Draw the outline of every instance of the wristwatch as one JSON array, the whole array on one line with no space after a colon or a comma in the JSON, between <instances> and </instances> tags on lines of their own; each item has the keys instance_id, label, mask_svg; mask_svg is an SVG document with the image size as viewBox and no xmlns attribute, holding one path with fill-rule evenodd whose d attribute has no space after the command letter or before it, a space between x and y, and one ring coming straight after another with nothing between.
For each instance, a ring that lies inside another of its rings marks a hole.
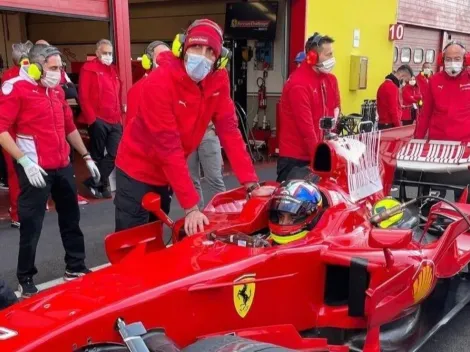
<instances>
[{"instance_id":1,"label":"wristwatch","mask_svg":"<svg viewBox=\"0 0 470 352\"><path fill-rule=\"evenodd\" d=\"M259 183L256 183L252 185L246 189L247 193L250 194L256 189L261 187Z\"/></svg>"}]
</instances>

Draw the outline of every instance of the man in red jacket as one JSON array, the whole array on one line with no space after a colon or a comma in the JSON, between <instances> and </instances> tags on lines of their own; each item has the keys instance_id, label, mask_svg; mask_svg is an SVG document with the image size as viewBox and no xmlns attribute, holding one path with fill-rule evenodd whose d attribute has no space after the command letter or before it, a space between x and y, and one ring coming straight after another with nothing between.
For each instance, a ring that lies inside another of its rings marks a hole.
<instances>
[{"instance_id":1,"label":"man in red jacket","mask_svg":"<svg viewBox=\"0 0 470 352\"><path fill-rule=\"evenodd\" d=\"M126 118L124 122L124 128L128 125L131 120L136 116L139 104L142 88L143 83L148 76L149 72L146 72L143 77L136 82L129 90L127 94L127 107ZM152 62L151 71L159 67L160 61L164 61L165 58L161 59L160 53L161 54L165 53L163 57L167 55L173 55L170 50L167 44L161 41L155 41L150 43L146 49L145 54Z\"/></svg>"},{"instance_id":2,"label":"man in red jacket","mask_svg":"<svg viewBox=\"0 0 470 352\"><path fill-rule=\"evenodd\" d=\"M401 65L396 72L392 73L385 77L385 81L379 86L377 93L377 102L378 124L379 129L385 129L395 127L399 127L402 125L401 120L402 111L399 93L400 86L404 85L404 82L409 81L414 74L410 66L408 65Z\"/></svg>"},{"instance_id":3,"label":"man in red jacket","mask_svg":"<svg viewBox=\"0 0 470 352\"><path fill-rule=\"evenodd\" d=\"M422 70L416 77L417 84L422 94L423 94L428 87L430 77L433 75L431 63L424 63L422 67Z\"/></svg>"},{"instance_id":4,"label":"man in red jacket","mask_svg":"<svg viewBox=\"0 0 470 352\"><path fill-rule=\"evenodd\" d=\"M77 201L77 194L72 167L69 161L69 146L67 141L82 155L92 176L99 179L99 171L87 151L73 122L71 111L65 101L63 90L59 87L61 63L60 51L55 46L35 45L28 54L31 65L21 68L19 76L3 83L0 98L0 144L18 163L17 168L21 189L19 198L20 244L17 272L20 293L24 296L29 296L39 292L33 282L33 277L37 272L35 265L36 250L42 227L47 201L50 194L55 202L58 215L60 231L65 251L66 269L64 279L69 280L79 277L89 272L84 263L85 253L83 234L79 226L80 213ZM15 140L7 131L15 124Z\"/></svg>"},{"instance_id":5,"label":"man in red jacket","mask_svg":"<svg viewBox=\"0 0 470 352\"><path fill-rule=\"evenodd\" d=\"M277 182L285 181L290 171L296 166L301 167L308 165L312 162L315 147L322 140L322 133L320 129L320 118L325 117L334 117L338 114L340 101L339 96L339 91L336 77L331 72L335 64L335 58L333 54L333 38L325 36L316 33L308 39L305 46L306 58L296 70L292 73L284 87L280 102L280 115L279 122L281 126L279 140L279 157L277 165Z\"/></svg>"},{"instance_id":6,"label":"man in red jacket","mask_svg":"<svg viewBox=\"0 0 470 352\"><path fill-rule=\"evenodd\" d=\"M10 205L9 212L11 220L11 227L15 228L19 228L20 224L18 216L18 199L20 192L20 188L13 159L5 150L2 150L4 155L5 161L7 168L9 191L9 197ZM28 54L33 45L29 40L25 43L17 43L12 45L12 60L14 65L2 74L2 82L5 82L10 79L17 77L19 74L22 63L28 63ZM9 132L12 136L16 135L13 127L11 127Z\"/></svg>"},{"instance_id":7,"label":"man in red jacket","mask_svg":"<svg viewBox=\"0 0 470 352\"><path fill-rule=\"evenodd\" d=\"M143 83L141 99L137 115L125 129L116 160L116 176L117 188L115 200L116 210L116 232L143 224L149 221L149 214L141 206L142 199L145 194L152 191L161 194L162 208L168 214L170 207L170 186L174 191L180 204L186 211L184 230L190 235L203 230L209 219L198 209L199 196L193 184L187 165L186 158L198 147L211 120L238 179L252 195L263 195L266 190L259 188L257 176L238 127L238 122L230 92L229 78L226 70L220 68L223 39L223 32L217 24L209 20L197 20L189 27L177 57L173 57L164 67L160 67L152 71Z\"/></svg>"},{"instance_id":8,"label":"man in red jacket","mask_svg":"<svg viewBox=\"0 0 470 352\"><path fill-rule=\"evenodd\" d=\"M402 115L401 120L403 125L409 125L413 123L417 119L420 107L422 106L422 95L420 89L418 85L415 77L412 77L408 83L402 88Z\"/></svg>"},{"instance_id":9,"label":"man in red jacket","mask_svg":"<svg viewBox=\"0 0 470 352\"><path fill-rule=\"evenodd\" d=\"M423 101L423 108L417 123L415 131L415 137L421 139L427 137L432 140L446 140L466 142L470 142L470 72L464 68L469 65L468 54L464 46L456 42L451 42L445 48L443 53L444 65L444 71L439 72L432 76L430 80L428 89L424 92Z\"/></svg>"},{"instance_id":10,"label":"man in red jacket","mask_svg":"<svg viewBox=\"0 0 470 352\"><path fill-rule=\"evenodd\" d=\"M121 103L121 85L117 70L113 63L113 46L109 40L103 39L97 43L96 54L97 58L84 64L81 68L79 82L79 97L81 112L78 121L89 126L90 150L92 157L97 162L101 175L101 182L95 183L92 178L87 179L84 183L95 198L112 198L109 186L109 177L115 166L115 158L122 134L122 119L123 107ZM105 148L107 153L105 156Z\"/></svg>"}]
</instances>

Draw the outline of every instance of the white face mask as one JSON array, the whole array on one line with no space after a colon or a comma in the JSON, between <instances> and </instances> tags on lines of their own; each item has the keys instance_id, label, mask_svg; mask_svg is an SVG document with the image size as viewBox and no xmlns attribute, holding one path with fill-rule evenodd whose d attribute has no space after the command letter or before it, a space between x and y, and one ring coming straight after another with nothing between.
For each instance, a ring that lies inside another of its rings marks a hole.
<instances>
[{"instance_id":1,"label":"white face mask","mask_svg":"<svg viewBox=\"0 0 470 352\"><path fill-rule=\"evenodd\" d=\"M319 66L317 66L318 70L323 73L330 73L333 69L335 65L336 62L334 57L331 58L326 60L319 64Z\"/></svg>"},{"instance_id":2,"label":"white face mask","mask_svg":"<svg viewBox=\"0 0 470 352\"><path fill-rule=\"evenodd\" d=\"M428 76L431 74L431 69L429 68L425 68L423 71L424 74Z\"/></svg>"},{"instance_id":3,"label":"white face mask","mask_svg":"<svg viewBox=\"0 0 470 352\"><path fill-rule=\"evenodd\" d=\"M61 72L59 71L45 71L45 74L43 78L41 78L41 82L43 86L50 88L54 88L58 86L60 82L61 78Z\"/></svg>"},{"instance_id":4,"label":"white face mask","mask_svg":"<svg viewBox=\"0 0 470 352\"><path fill-rule=\"evenodd\" d=\"M409 80L409 83L411 86L415 86L416 85L416 81L415 80L411 80L410 82Z\"/></svg>"},{"instance_id":5,"label":"white face mask","mask_svg":"<svg viewBox=\"0 0 470 352\"><path fill-rule=\"evenodd\" d=\"M462 71L463 67L463 63L461 62L445 62L445 72L450 76L454 77L458 75Z\"/></svg>"},{"instance_id":6,"label":"white face mask","mask_svg":"<svg viewBox=\"0 0 470 352\"><path fill-rule=\"evenodd\" d=\"M111 55L101 55L101 58L100 59L102 63L108 66L112 64L113 60L113 56Z\"/></svg>"}]
</instances>

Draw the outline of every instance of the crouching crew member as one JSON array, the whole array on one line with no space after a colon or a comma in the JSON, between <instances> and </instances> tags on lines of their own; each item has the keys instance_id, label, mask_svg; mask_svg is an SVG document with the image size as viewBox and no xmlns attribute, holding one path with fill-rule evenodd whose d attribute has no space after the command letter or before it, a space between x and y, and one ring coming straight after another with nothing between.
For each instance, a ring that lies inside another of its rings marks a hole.
<instances>
[{"instance_id":1,"label":"crouching crew member","mask_svg":"<svg viewBox=\"0 0 470 352\"><path fill-rule=\"evenodd\" d=\"M264 189L259 187L254 168L239 130L233 102L230 97L229 77L224 67L228 60L229 52L223 46L223 32L217 24L209 20L198 20L193 23L184 34L178 35L173 44L172 51L175 56L165 66L152 71L143 83L141 99L137 115L126 127L116 160L117 174L117 188L115 200L116 210L116 231L144 224L148 221L149 215L141 206L142 196L151 191L161 194L162 208L168 214L170 207L170 186L174 191L180 204L185 210L185 230L188 235L202 230L209 220L198 208L199 197L191 179L186 160L189 154L197 148L211 120L238 180L254 195L261 195Z\"/></svg>"},{"instance_id":2,"label":"crouching crew member","mask_svg":"<svg viewBox=\"0 0 470 352\"><path fill-rule=\"evenodd\" d=\"M283 89L280 104L280 117L279 156L277 167L277 182L285 181L288 174L296 166L300 167L310 165L316 145L322 140L322 134L320 127L320 118L325 117L334 117L338 115L340 100L337 79L331 72L335 65L335 58L333 54L333 38L326 36L316 33L305 43L306 58L292 74Z\"/></svg>"},{"instance_id":3,"label":"crouching crew member","mask_svg":"<svg viewBox=\"0 0 470 352\"><path fill-rule=\"evenodd\" d=\"M413 75L413 72L410 66L406 65L401 65L397 71L386 76L384 82L379 87L377 93L377 102L378 124L379 129L385 129L395 127L399 127L403 124L401 122L402 112L399 91L400 87L406 82L410 80Z\"/></svg>"},{"instance_id":4,"label":"crouching crew member","mask_svg":"<svg viewBox=\"0 0 470 352\"><path fill-rule=\"evenodd\" d=\"M17 275L19 282L19 290L23 296L29 296L39 292L33 282L33 276L38 273L35 264L36 250L42 227L47 201L50 194L56 205L60 231L65 251L65 259L66 267L64 279L69 280L83 275L89 272L85 265L85 251L83 234L79 226L80 215L77 200L77 192L72 167L69 161L69 146L67 141L82 155L93 178L99 178L99 171L88 153L72 120L72 113L64 98L63 90L59 86L62 65L60 51L55 47L43 45L34 45L29 54L30 65L21 67L19 76L3 83L0 98L0 145L18 162L17 169L21 190L18 202L18 211L21 224ZM14 140L8 131L12 125L16 126Z\"/></svg>"}]
</instances>

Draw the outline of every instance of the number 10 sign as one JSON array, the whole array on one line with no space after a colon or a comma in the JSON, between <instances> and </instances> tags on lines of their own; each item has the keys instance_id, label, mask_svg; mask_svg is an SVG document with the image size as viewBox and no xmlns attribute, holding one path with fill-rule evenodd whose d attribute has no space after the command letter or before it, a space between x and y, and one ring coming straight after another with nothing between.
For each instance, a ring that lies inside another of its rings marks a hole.
<instances>
[{"instance_id":1,"label":"number 10 sign","mask_svg":"<svg viewBox=\"0 0 470 352\"><path fill-rule=\"evenodd\" d=\"M389 40L393 41L394 40L402 40L404 37L404 25L402 24L393 24L389 26Z\"/></svg>"}]
</instances>

